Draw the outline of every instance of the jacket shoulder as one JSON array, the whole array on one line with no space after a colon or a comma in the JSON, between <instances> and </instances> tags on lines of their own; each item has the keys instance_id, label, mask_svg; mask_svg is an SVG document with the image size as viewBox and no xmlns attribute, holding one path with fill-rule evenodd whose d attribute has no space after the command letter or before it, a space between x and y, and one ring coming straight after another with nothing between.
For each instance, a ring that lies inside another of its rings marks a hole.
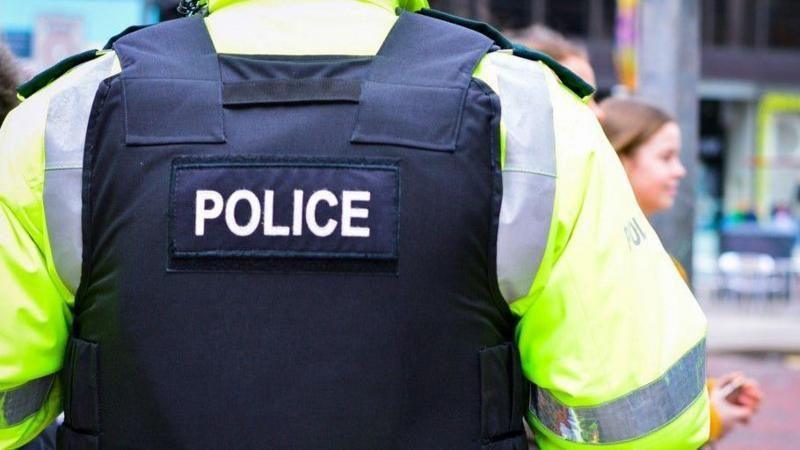
<instances>
[{"instance_id":1,"label":"jacket shoulder","mask_svg":"<svg viewBox=\"0 0 800 450\"><path fill-rule=\"evenodd\" d=\"M95 59L104 54L104 53L97 50L89 50L66 58L58 63L35 76L32 79L18 87L17 92L22 98L28 98L65 74L72 69L84 63Z\"/></svg>"},{"instance_id":2,"label":"jacket shoulder","mask_svg":"<svg viewBox=\"0 0 800 450\"><path fill-rule=\"evenodd\" d=\"M533 61L541 62L546 65L554 72L564 85L581 98L594 94L594 88L574 73L546 54L511 41L495 28L489 24L471 19L464 18L440 11L431 9L422 9L417 13L453 23L480 33L492 39L497 47L503 50L510 50L514 56Z\"/></svg>"},{"instance_id":3,"label":"jacket shoulder","mask_svg":"<svg viewBox=\"0 0 800 450\"><path fill-rule=\"evenodd\" d=\"M128 35L149 27L152 25L135 25L127 28L116 35L112 36L102 50L93 49L68 57L40 73L27 82L21 85L17 88L17 92L21 98L25 99L39 91L61 77L69 71L82 64L100 57L108 53L113 49L113 45L120 39Z\"/></svg>"}]
</instances>

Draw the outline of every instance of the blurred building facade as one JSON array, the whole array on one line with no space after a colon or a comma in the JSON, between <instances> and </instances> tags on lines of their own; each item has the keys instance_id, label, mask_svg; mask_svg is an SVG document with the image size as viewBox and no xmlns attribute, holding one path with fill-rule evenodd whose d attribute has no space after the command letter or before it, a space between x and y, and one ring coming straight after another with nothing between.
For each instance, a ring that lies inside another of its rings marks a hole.
<instances>
[{"instance_id":1,"label":"blurred building facade","mask_svg":"<svg viewBox=\"0 0 800 450\"><path fill-rule=\"evenodd\" d=\"M65 57L90 49L102 48L110 37L115 35L131 25L154 23L160 20L178 17L175 9L178 0L0 0L0 40L10 47L22 65L24 73L30 76L53 65Z\"/></svg>"},{"instance_id":2,"label":"blurred building facade","mask_svg":"<svg viewBox=\"0 0 800 450\"><path fill-rule=\"evenodd\" d=\"M695 205L698 234L719 234L720 230L742 221L757 219L763 224L773 221L775 210L791 212L795 218L800 217L800 3L796 0L698 0L700 9L701 71L698 89L700 141L698 155ZM432 6L488 21L503 29L522 28L534 23L542 23L585 45L597 73L598 94L601 98L614 90L619 78L614 62L618 9L621 5L615 0L433 0ZM697 244L699 253L718 252L716 236L710 245L704 241ZM631 0L628 4L645 2L649 0Z\"/></svg>"}]
</instances>

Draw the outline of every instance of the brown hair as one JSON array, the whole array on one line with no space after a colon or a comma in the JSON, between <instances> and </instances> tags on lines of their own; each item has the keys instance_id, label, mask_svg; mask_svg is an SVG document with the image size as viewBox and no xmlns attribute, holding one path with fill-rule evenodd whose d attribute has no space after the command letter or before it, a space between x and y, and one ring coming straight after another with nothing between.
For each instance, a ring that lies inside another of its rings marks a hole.
<instances>
[{"instance_id":1,"label":"brown hair","mask_svg":"<svg viewBox=\"0 0 800 450\"><path fill-rule=\"evenodd\" d=\"M632 157L637 148L646 141L666 124L675 121L672 117L662 110L638 100L617 98L609 98L599 103L599 108L603 111L604 115L601 125L608 139L618 155Z\"/></svg>"},{"instance_id":2,"label":"brown hair","mask_svg":"<svg viewBox=\"0 0 800 450\"><path fill-rule=\"evenodd\" d=\"M0 125L8 113L12 109L19 103L16 95L16 89L18 81L18 74L15 62L10 52L0 42Z\"/></svg>"},{"instance_id":3,"label":"brown hair","mask_svg":"<svg viewBox=\"0 0 800 450\"><path fill-rule=\"evenodd\" d=\"M508 33L511 39L535 50L543 52L560 62L570 57L577 57L589 61L588 53L584 47L566 38L558 32L541 24L535 24L524 29Z\"/></svg>"}]
</instances>

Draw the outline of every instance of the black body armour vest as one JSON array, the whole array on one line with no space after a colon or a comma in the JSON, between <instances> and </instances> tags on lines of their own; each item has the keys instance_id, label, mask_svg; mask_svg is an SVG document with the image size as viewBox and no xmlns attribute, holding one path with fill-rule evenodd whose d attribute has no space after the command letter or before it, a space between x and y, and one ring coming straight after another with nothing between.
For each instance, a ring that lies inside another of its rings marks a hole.
<instances>
[{"instance_id":1,"label":"black body armour vest","mask_svg":"<svg viewBox=\"0 0 800 450\"><path fill-rule=\"evenodd\" d=\"M121 38L114 46L124 70L100 85L87 132L83 206L84 253L82 281L76 296L74 330L64 371L66 420L59 433L60 449L526 449L522 418L528 394L513 341L515 322L497 287L494 250L501 197L499 162L499 101L492 91L470 74L493 44L486 36L440 20L404 12L375 57L325 57L216 55L202 19L184 19L157 25Z\"/></svg>"}]
</instances>

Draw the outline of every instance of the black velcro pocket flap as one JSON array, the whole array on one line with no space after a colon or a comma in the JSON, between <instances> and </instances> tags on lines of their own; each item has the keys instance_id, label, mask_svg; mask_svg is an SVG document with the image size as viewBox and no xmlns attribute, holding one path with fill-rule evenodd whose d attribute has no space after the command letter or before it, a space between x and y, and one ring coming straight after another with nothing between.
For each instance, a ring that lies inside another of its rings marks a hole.
<instances>
[{"instance_id":1,"label":"black velcro pocket flap","mask_svg":"<svg viewBox=\"0 0 800 450\"><path fill-rule=\"evenodd\" d=\"M487 443L505 439L522 433L524 438L523 419L527 397L527 392L523 389L524 383L516 347L511 342L483 349L479 352L480 360L481 386L481 437Z\"/></svg>"},{"instance_id":2,"label":"black velcro pocket flap","mask_svg":"<svg viewBox=\"0 0 800 450\"><path fill-rule=\"evenodd\" d=\"M413 86L373 82L365 82L362 86L358 115L351 142L355 143L396 145L436 151L454 152L456 148L457 134L460 124L466 90L459 88Z\"/></svg>"},{"instance_id":3,"label":"black velcro pocket flap","mask_svg":"<svg viewBox=\"0 0 800 450\"><path fill-rule=\"evenodd\" d=\"M67 364L64 368L66 396L65 401L65 419L71 428L78 431L89 433L97 433L99 429L98 366L98 344L71 337L68 344Z\"/></svg>"},{"instance_id":4,"label":"black velcro pocket flap","mask_svg":"<svg viewBox=\"0 0 800 450\"><path fill-rule=\"evenodd\" d=\"M225 142L221 87L218 80L146 79L123 79L126 118L126 145L151 145L221 143Z\"/></svg>"},{"instance_id":5,"label":"black velcro pocket flap","mask_svg":"<svg viewBox=\"0 0 800 450\"><path fill-rule=\"evenodd\" d=\"M277 258L383 260L394 260L398 258L400 181L397 160L358 160L250 158L189 158L177 158L173 163L169 225L171 258L227 258L268 259Z\"/></svg>"},{"instance_id":6,"label":"black velcro pocket flap","mask_svg":"<svg viewBox=\"0 0 800 450\"><path fill-rule=\"evenodd\" d=\"M360 100L361 84L359 80L324 78L318 79L259 80L225 83L223 87L223 102L225 106L265 105L274 104L303 104L336 103L346 102L355 104Z\"/></svg>"}]
</instances>

